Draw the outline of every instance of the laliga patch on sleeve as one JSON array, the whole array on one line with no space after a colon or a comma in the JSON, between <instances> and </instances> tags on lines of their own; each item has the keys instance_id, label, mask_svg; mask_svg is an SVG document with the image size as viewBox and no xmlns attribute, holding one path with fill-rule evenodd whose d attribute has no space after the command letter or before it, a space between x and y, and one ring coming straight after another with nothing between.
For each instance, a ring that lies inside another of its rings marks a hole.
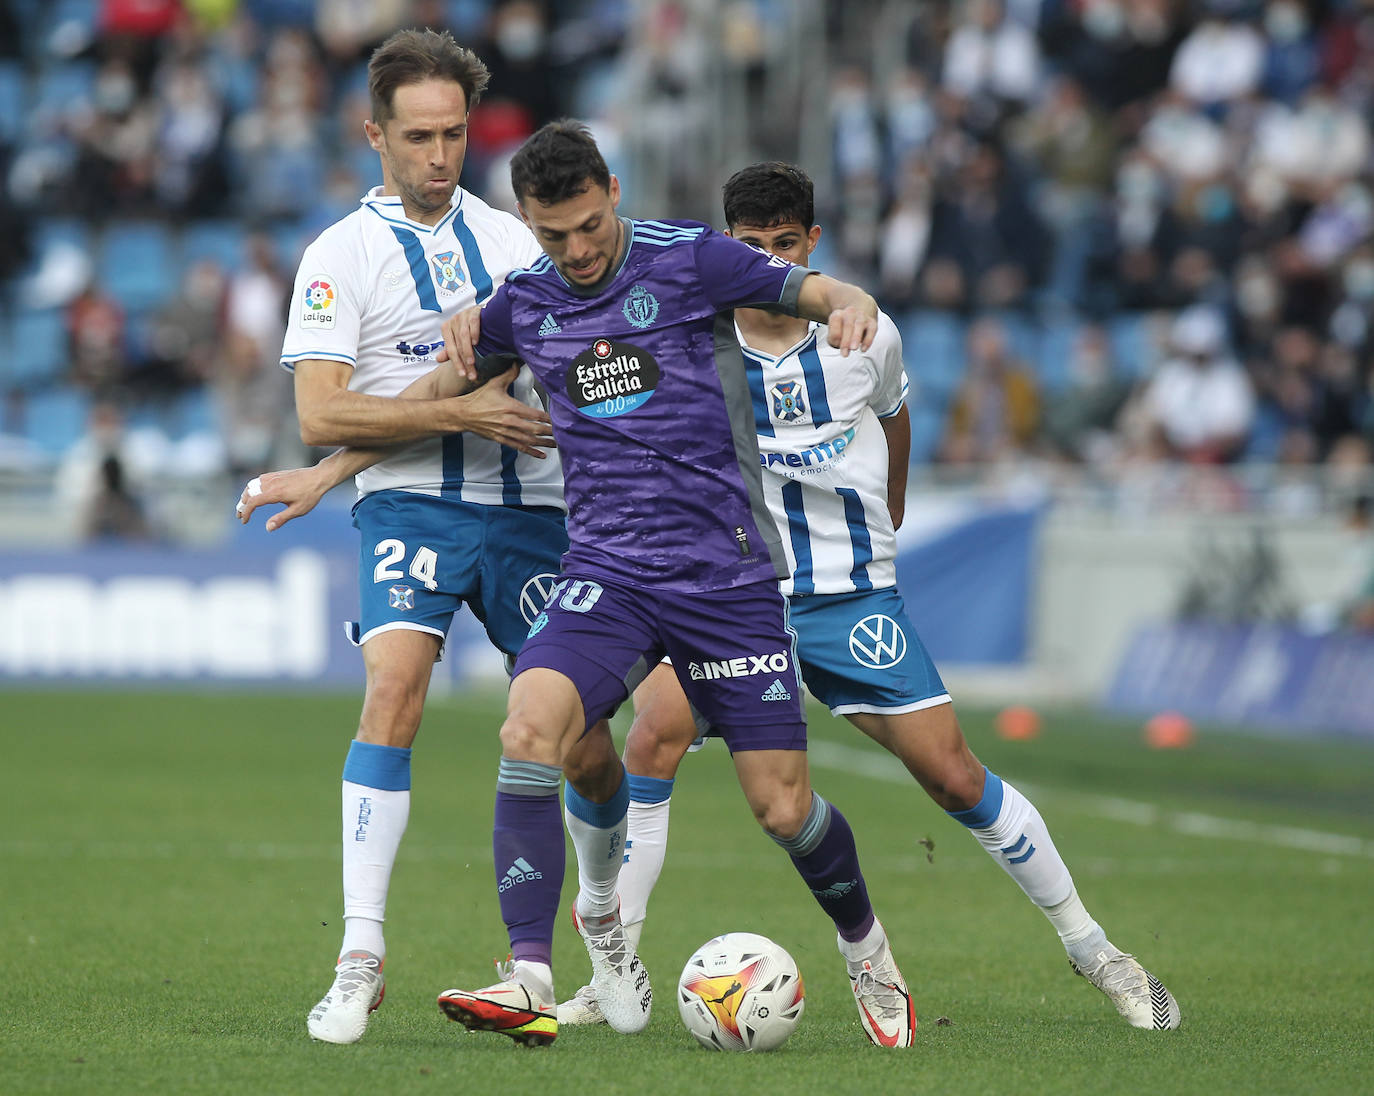
<instances>
[{"instance_id":1,"label":"laliga patch on sleeve","mask_svg":"<svg viewBox=\"0 0 1374 1096\"><path fill-rule=\"evenodd\" d=\"M305 283L302 298L302 306L299 322L302 328L329 329L335 327L337 303L336 281L332 276L325 274L311 275Z\"/></svg>"}]
</instances>

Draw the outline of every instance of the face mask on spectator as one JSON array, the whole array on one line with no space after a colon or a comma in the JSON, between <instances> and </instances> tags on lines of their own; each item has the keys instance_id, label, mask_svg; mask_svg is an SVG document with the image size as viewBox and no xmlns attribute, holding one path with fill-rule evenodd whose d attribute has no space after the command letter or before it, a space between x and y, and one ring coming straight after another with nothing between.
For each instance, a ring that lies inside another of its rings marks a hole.
<instances>
[{"instance_id":1,"label":"face mask on spectator","mask_svg":"<svg viewBox=\"0 0 1374 1096\"><path fill-rule=\"evenodd\" d=\"M1279 44L1288 44L1298 40L1307 32L1308 26L1307 16L1301 6L1288 0L1279 0L1268 5L1264 17L1264 25L1269 38Z\"/></svg>"}]
</instances>

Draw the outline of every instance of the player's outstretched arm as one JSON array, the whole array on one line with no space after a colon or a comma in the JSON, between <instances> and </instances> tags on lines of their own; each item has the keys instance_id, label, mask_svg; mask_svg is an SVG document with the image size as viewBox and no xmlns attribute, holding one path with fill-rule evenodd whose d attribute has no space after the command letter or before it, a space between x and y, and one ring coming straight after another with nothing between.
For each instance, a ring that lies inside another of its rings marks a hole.
<instances>
[{"instance_id":1,"label":"player's outstretched arm","mask_svg":"<svg viewBox=\"0 0 1374 1096\"><path fill-rule=\"evenodd\" d=\"M236 506L236 513L241 524L248 525L254 511L262 504L283 503L285 508L267 519L265 527L269 532L312 510L323 495L335 486L379 460L380 451L340 449L311 467L274 471L252 479L247 483Z\"/></svg>"},{"instance_id":2,"label":"player's outstretched arm","mask_svg":"<svg viewBox=\"0 0 1374 1096\"><path fill-rule=\"evenodd\" d=\"M802 280L798 300L797 314L806 319L827 324L829 345L840 349L844 357L854 350L868 351L878 330L878 307L873 297L859 287L818 273L813 273Z\"/></svg>"}]
</instances>

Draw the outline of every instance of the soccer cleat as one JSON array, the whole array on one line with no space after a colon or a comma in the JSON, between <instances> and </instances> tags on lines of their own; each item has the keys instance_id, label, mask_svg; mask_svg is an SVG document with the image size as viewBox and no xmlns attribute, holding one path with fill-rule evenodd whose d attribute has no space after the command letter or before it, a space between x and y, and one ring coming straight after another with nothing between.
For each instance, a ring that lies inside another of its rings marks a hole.
<instances>
[{"instance_id":1,"label":"soccer cleat","mask_svg":"<svg viewBox=\"0 0 1374 1096\"><path fill-rule=\"evenodd\" d=\"M362 1036L372 1014L382 1002L386 988L382 975L383 961L375 954L365 951L352 951L338 960L334 981L326 995L316 1004L307 1017L307 1029L311 1039L338 1044L356 1043Z\"/></svg>"},{"instance_id":2,"label":"soccer cleat","mask_svg":"<svg viewBox=\"0 0 1374 1096\"><path fill-rule=\"evenodd\" d=\"M1179 1028L1181 1021L1180 1009L1172 994L1131 955L1113 948L1109 951L1099 950L1091 967L1081 967L1070 958L1071 968L1108 996L1118 1011L1134 1028L1161 1030Z\"/></svg>"},{"instance_id":3,"label":"soccer cleat","mask_svg":"<svg viewBox=\"0 0 1374 1096\"><path fill-rule=\"evenodd\" d=\"M503 980L489 987L470 992L453 988L438 995L438 1007L451 1019L474 1031L493 1031L507 1036L524 1046L547 1046L557 1038L558 1022L554 1005L547 1003L538 992L514 980L514 963L497 964L497 973Z\"/></svg>"},{"instance_id":4,"label":"soccer cleat","mask_svg":"<svg viewBox=\"0 0 1374 1096\"><path fill-rule=\"evenodd\" d=\"M652 990L647 972L625 935L617 911L605 918L586 924L573 907L573 921L587 948L593 971L591 984L599 1007L606 1022L616 1031L622 1033L637 1033L648 1025L652 1003Z\"/></svg>"},{"instance_id":5,"label":"soccer cleat","mask_svg":"<svg viewBox=\"0 0 1374 1096\"><path fill-rule=\"evenodd\" d=\"M557 1018L560 1025L572 1026L597 1025L606 1023L594 987L589 984L580 988L574 996L557 1006Z\"/></svg>"},{"instance_id":6,"label":"soccer cleat","mask_svg":"<svg viewBox=\"0 0 1374 1096\"><path fill-rule=\"evenodd\" d=\"M881 950L869 959L858 962L846 960L846 966L863 1028L872 1042L882 1047L911 1047L917 1020L911 998L904 980L893 959L888 942L884 940Z\"/></svg>"}]
</instances>

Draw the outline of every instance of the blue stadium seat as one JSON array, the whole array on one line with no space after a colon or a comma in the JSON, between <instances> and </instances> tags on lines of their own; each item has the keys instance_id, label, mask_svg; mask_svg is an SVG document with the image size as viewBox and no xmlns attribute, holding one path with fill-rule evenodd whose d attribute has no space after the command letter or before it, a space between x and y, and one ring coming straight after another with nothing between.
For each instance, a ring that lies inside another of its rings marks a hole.
<instances>
[{"instance_id":1,"label":"blue stadium seat","mask_svg":"<svg viewBox=\"0 0 1374 1096\"><path fill-rule=\"evenodd\" d=\"M71 61L44 67L38 75L29 112L29 128L31 133L38 134L51 119L65 115L79 102L90 99L96 73L94 65L87 61Z\"/></svg>"},{"instance_id":2,"label":"blue stadium seat","mask_svg":"<svg viewBox=\"0 0 1374 1096\"><path fill-rule=\"evenodd\" d=\"M240 222L224 220L208 220L191 223L183 231L181 243L182 264L186 266L201 258L213 259L228 271L235 271L243 261L243 240L246 233L244 226Z\"/></svg>"},{"instance_id":3,"label":"blue stadium seat","mask_svg":"<svg viewBox=\"0 0 1374 1096\"><path fill-rule=\"evenodd\" d=\"M131 313L152 310L175 294L180 274L173 237L169 229L159 222L124 222L110 225L104 232L95 274L98 281Z\"/></svg>"},{"instance_id":4,"label":"blue stadium seat","mask_svg":"<svg viewBox=\"0 0 1374 1096\"><path fill-rule=\"evenodd\" d=\"M0 64L0 145L16 144L22 132L24 120L27 116L27 103L28 95L25 76L22 67L18 62L3 60Z\"/></svg>"},{"instance_id":5,"label":"blue stadium seat","mask_svg":"<svg viewBox=\"0 0 1374 1096\"><path fill-rule=\"evenodd\" d=\"M948 313L925 310L916 310L893 317L903 340L904 357L910 377L918 384L923 392L946 396L957 387L963 375L965 327L958 317Z\"/></svg>"},{"instance_id":6,"label":"blue stadium seat","mask_svg":"<svg viewBox=\"0 0 1374 1096\"><path fill-rule=\"evenodd\" d=\"M1038 378L1045 389L1052 392L1064 388L1071 380L1071 362L1081 325L1077 319L1067 316L1047 320L1042 329L1037 357L1035 361Z\"/></svg>"},{"instance_id":7,"label":"blue stadium seat","mask_svg":"<svg viewBox=\"0 0 1374 1096\"><path fill-rule=\"evenodd\" d=\"M60 386L30 395L26 402L25 435L44 452L52 456L59 456L85 435L89 411L89 397L83 392L72 387Z\"/></svg>"},{"instance_id":8,"label":"blue stadium seat","mask_svg":"<svg viewBox=\"0 0 1374 1096\"><path fill-rule=\"evenodd\" d=\"M1122 375L1134 378L1144 376L1149 370L1151 363L1151 354L1145 317L1130 313L1122 313L1112 317L1108 325L1109 337L1117 369Z\"/></svg>"},{"instance_id":9,"label":"blue stadium seat","mask_svg":"<svg viewBox=\"0 0 1374 1096\"><path fill-rule=\"evenodd\" d=\"M918 396L910 405L911 441L910 462L914 464L930 463L944 433L946 413L943 404L936 405Z\"/></svg>"},{"instance_id":10,"label":"blue stadium seat","mask_svg":"<svg viewBox=\"0 0 1374 1096\"><path fill-rule=\"evenodd\" d=\"M60 375L66 363L66 336L63 312L56 308L38 310L20 310L0 330L0 389L22 388L30 389L47 385Z\"/></svg>"}]
</instances>

